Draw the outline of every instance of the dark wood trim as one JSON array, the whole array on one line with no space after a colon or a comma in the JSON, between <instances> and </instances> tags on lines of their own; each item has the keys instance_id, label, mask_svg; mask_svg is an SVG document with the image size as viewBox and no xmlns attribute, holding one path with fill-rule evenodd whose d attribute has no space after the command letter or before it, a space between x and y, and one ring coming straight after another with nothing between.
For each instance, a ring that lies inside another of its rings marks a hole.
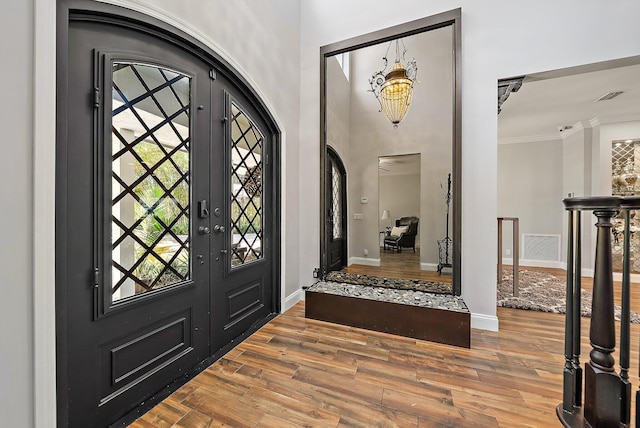
<instances>
[{"instance_id":1,"label":"dark wood trim","mask_svg":"<svg viewBox=\"0 0 640 428\"><path fill-rule=\"evenodd\" d=\"M372 32L320 47L322 61L325 57L381 43L448 26L460 21L461 9L459 8L453 10L430 16Z\"/></svg>"},{"instance_id":2,"label":"dark wood trim","mask_svg":"<svg viewBox=\"0 0 640 428\"><path fill-rule=\"evenodd\" d=\"M320 181L320 186L319 190L320 202L319 221L320 243L319 278L323 278L328 272L327 241L326 243L326 222L324 220L327 212L326 189L327 173L326 175L327 155L326 115L326 62L325 60L328 55L323 51L324 47L321 47L320 52Z\"/></svg>"},{"instance_id":3,"label":"dark wood trim","mask_svg":"<svg viewBox=\"0 0 640 428\"><path fill-rule=\"evenodd\" d=\"M471 329L469 312L460 312L410 305L344 296L306 290L305 295L305 317L318 320L424 340L451 345L470 348Z\"/></svg>"},{"instance_id":4,"label":"dark wood trim","mask_svg":"<svg viewBox=\"0 0 640 428\"><path fill-rule=\"evenodd\" d=\"M452 146L453 210L453 294L461 296L462 290L461 282L462 202L462 90L461 82L462 74L462 58L461 27L462 23L461 8L445 12L334 43L320 47L320 220L320 258L319 262L321 277L327 272L327 261L326 224L321 220L325 218L327 203L325 195L327 143L326 138L326 66L325 59L333 55L424 32L452 25L453 33L454 63L453 68L454 84Z\"/></svg>"},{"instance_id":5,"label":"dark wood trim","mask_svg":"<svg viewBox=\"0 0 640 428\"><path fill-rule=\"evenodd\" d=\"M452 122L453 130L453 163L452 168L453 174L453 273L452 290L454 295L460 296L462 293L462 278L461 274L462 262L461 252L462 246L462 44L461 40L462 36L462 24L461 9L457 9L451 12L453 16L450 21L453 29L454 45L454 117Z\"/></svg>"}]
</instances>

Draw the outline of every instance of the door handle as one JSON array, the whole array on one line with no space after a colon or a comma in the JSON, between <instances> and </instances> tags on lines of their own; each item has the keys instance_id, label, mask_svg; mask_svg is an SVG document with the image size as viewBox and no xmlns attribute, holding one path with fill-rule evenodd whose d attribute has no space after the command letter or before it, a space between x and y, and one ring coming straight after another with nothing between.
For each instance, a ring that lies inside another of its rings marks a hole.
<instances>
[{"instance_id":1,"label":"door handle","mask_svg":"<svg viewBox=\"0 0 640 428\"><path fill-rule=\"evenodd\" d=\"M224 233L225 231L225 227L220 225L215 225L213 229L215 233Z\"/></svg>"},{"instance_id":2,"label":"door handle","mask_svg":"<svg viewBox=\"0 0 640 428\"><path fill-rule=\"evenodd\" d=\"M200 226L198 229L198 233L202 235L207 235L211 233L211 231L210 227L206 226Z\"/></svg>"},{"instance_id":3,"label":"door handle","mask_svg":"<svg viewBox=\"0 0 640 428\"><path fill-rule=\"evenodd\" d=\"M199 214L199 218L204 219L209 217L209 210L207 200L202 200L198 202Z\"/></svg>"}]
</instances>

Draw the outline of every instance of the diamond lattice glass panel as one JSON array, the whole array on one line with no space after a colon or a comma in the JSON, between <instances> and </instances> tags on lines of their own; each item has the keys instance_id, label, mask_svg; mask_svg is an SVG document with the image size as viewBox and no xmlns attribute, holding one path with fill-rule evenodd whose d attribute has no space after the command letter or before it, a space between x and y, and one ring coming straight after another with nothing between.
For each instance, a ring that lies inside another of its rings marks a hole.
<instances>
[{"instance_id":1,"label":"diamond lattice glass panel","mask_svg":"<svg viewBox=\"0 0 640 428\"><path fill-rule=\"evenodd\" d=\"M612 195L631 196L637 195L640 184L640 141L634 140L612 142ZM617 272L622 272L622 267L625 221L622 211L612 219L612 248L613 270ZM630 273L640 273L640 251L640 217L637 211L630 211L630 230L631 234L630 247Z\"/></svg>"},{"instance_id":2,"label":"diamond lattice glass panel","mask_svg":"<svg viewBox=\"0 0 640 428\"><path fill-rule=\"evenodd\" d=\"M636 164L636 159L640 159L640 157L635 156L636 148L634 142L625 142L620 141L612 143L612 195L631 195L635 194L635 185L637 181Z\"/></svg>"},{"instance_id":3,"label":"diamond lattice glass panel","mask_svg":"<svg viewBox=\"0 0 640 428\"><path fill-rule=\"evenodd\" d=\"M342 196L341 175L335 164L332 164L332 219L333 227L332 236L334 240L342 238Z\"/></svg>"},{"instance_id":4,"label":"diamond lattice glass panel","mask_svg":"<svg viewBox=\"0 0 640 428\"><path fill-rule=\"evenodd\" d=\"M231 158L232 162L231 179L231 211L230 215L232 235L231 250L231 266L235 267L263 258L262 246L263 232L263 176L262 165L263 135L257 127L239 107L232 103L231 138Z\"/></svg>"},{"instance_id":5,"label":"diamond lattice glass panel","mask_svg":"<svg viewBox=\"0 0 640 428\"><path fill-rule=\"evenodd\" d=\"M149 65L129 63L114 63L113 68L111 185L112 189L111 230L112 258L112 302L138 294L186 281L191 278L189 237L190 183L189 123L191 78L182 74Z\"/></svg>"}]
</instances>

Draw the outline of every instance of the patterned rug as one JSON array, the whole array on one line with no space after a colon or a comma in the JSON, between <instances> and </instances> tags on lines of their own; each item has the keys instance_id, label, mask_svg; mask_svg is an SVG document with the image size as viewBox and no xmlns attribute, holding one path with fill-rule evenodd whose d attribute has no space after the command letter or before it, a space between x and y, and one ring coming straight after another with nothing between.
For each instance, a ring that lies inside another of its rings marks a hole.
<instances>
[{"instance_id":1,"label":"patterned rug","mask_svg":"<svg viewBox=\"0 0 640 428\"><path fill-rule=\"evenodd\" d=\"M497 306L563 314L566 313L566 282L546 273L524 270L519 270L519 297L513 297L513 277L511 269L503 269L503 282L497 286ZM582 288L581 297L581 316L591 317L591 310L592 294ZM640 323L640 315L631 311L631 323ZM615 304L615 319L620 321L621 307Z\"/></svg>"}]
</instances>

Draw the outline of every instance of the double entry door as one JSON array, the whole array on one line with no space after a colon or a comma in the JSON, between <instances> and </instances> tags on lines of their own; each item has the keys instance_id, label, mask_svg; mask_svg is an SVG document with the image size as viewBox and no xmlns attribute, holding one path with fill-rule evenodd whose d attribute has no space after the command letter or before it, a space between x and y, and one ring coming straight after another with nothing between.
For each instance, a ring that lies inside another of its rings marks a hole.
<instances>
[{"instance_id":1,"label":"double entry door","mask_svg":"<svg viewBox=\"0 0 640 428\"><path fill-rule=\"evenodd\" d=\"M261 115L233 85L203 57L155 35L109 22L74 18L69 21L66 78L59 86L59 140L57 144L57 251L58 421L61 426L95 427L108 426L275 311L273 231L273 169L268 160L273 140Z\"/></svg>"}]
</instances>

